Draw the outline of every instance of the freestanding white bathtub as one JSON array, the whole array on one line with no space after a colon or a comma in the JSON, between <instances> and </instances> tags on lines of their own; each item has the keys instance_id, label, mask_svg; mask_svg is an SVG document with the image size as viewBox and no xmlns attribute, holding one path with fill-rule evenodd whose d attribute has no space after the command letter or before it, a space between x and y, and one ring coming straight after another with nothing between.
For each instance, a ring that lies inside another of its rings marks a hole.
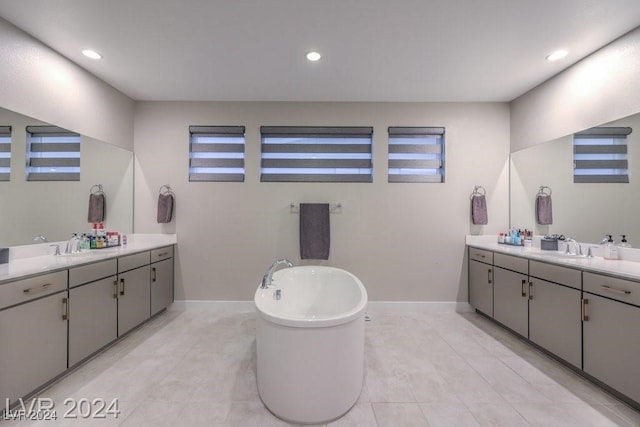
<instances>
[{"instance_id":1,"label":"freestanding white bathtub","mask_svg":"<svg viewBox=\"0 0 640 427\"><path fill-rule=\"evenodd\" d=\"M267 408L278 417L290 422L306 424L325 423L341 417L356 403L362 388L364 373L364 316L367 303L367 293L360 280L349 272L336 268L320 266L300 266L277 271L273 276L272 285L266 289L257 288L254 301L258 312L256 338L257 360L257 381L260 397ZM282 298L276 299L275 293L279 288Z\"/></svg>"}]
</instances>

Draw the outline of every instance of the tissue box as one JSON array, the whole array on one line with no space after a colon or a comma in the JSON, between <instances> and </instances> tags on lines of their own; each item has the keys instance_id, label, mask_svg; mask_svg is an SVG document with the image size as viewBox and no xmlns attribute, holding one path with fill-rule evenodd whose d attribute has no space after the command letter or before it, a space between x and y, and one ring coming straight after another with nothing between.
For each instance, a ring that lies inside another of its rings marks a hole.
<instances>
[{"instance_id":1,"label":"tissue box","mask_svg":"<svg viewBox=\"0 0 640 427\"><path fill-rule=\"evenodd\" d=\"M550 238L542 238L541 241L541 250L545 250L556 251L558 250L558 239Z\"/></svg>"}]
</instances>

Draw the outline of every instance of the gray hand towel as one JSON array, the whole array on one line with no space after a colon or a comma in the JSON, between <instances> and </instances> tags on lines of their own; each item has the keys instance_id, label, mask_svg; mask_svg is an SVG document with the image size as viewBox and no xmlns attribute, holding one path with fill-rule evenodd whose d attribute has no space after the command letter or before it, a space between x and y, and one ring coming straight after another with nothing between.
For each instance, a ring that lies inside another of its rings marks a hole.
<instances>
[{"instance_id":1,"label":"gray hand towel","mask_svg":"<svg viewBox=\"0 0 640 427\"><path fill-rule=\"evenodd\" d=\"M488 224L488 217L486 200L485 195L474 195L471 200L471 212L472 220L473 224L478 225L484 225Z\"/></svg>"},{"instance_id":2,"label":"gray hand towel","mask_svg":"<svg viewBox=\"0 0 640 427\"><path fill-rule=\"evenodd\" d=\"M300 249L301 259L317 259L328 260L330 247L330 219L329 204L325 203L300 203Z\"/></svg>"},{"instance_id":3,"label":"gray hand towel","mask_svg":"<svg viewBox=\"0 0 640 427\"><path fill-rule=\"evenodd\" d=\"M105 216L106 201L104 194L100 193L91 193L89 198L88 217L88 223L104 222Z\"/></svg>"},{"instance_id":4,"label":"gray hand towel","mask_svg":"<svg viewBox=\"0 0 640 427\"><path fill-rule=\"evenodd\" d=\"M172 215L174 202L174 197L170 192L165 194L159 194L158 198L157 213L157 223L170 223L172 219Z\"/></svg>"},{"instance_id":5,"label":"gray hand towel","mask_svg":"<svg viewBox=\"0 0 640 427\"><path fill-rule=\"evenodd\" d=\"M538 194L536 198L536 216L538 224L543 225L548 225L553 224L552 207L552 200L550 195L544 194Z\"/></svg>"}]
</instances>

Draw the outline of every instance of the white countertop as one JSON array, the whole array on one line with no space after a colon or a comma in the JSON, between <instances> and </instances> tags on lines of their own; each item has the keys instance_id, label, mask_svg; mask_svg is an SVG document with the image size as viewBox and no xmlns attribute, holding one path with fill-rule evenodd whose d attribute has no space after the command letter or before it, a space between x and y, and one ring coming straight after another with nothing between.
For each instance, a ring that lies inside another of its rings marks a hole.
<instances>
[{"instance_id":1,"label":"white countertop","mask_svg":"<svg viewBox=\"0 0 640 427\"><path fill-rule=\"evenodd\" d=\"M127 245L111 248L90 250L68 256L42 255L50 252L50 245L60 244L63 252L66 242L55 242L43 244L16 247L16 252L24 254L17 256L12 256L10 251L10 262L5 264L0 264L0 284L6 282L31 276L65 269L108 259L145 251L177 243L177 236L173 234L129 234ZM35 256L28 256L29 252Z\"/></svg>"},{"instance_id":2,"label":"white countertop","mask_svg":"<svg viewBox=\"0 0 640 427\"><path fill-rule=\"evenodd\" d=\"M506 245L497 243L497 236L472 236L468 235L466 238L466 245L495 252L531 259L592 272L610 275L632 280L640 281L640 264L637 260L640 250L634 249L620 248L620 254L623 259L613 260L605 259L599 255L601 251L598 245L591 245L594 249L594 258L578 257L562 258L554 256L548 251L544 251L537 247L527 247Z\"/></svg>"}]
</instances>

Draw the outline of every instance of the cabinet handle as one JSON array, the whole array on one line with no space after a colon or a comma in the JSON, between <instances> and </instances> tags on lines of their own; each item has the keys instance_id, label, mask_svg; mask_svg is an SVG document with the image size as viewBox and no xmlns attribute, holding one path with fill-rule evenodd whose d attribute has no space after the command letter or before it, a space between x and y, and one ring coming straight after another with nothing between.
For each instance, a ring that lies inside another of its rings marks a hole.
<instances>
[{"instance_id":1,"label":"cabinet handle","mask_svg":"<svg viewBox=\"0 0 640 427\"><path fill-rule=\"evenodd\" d=\"M115 279L113 283L114 285L114 291L113 298L116 299L118 298L118 281L116 280Z\"/></svg>"},{"instance_id":2,"label":"cabinet handle","mask_svg":"<svg viewBox=\"0 0 640 427\"><path fill-rule=\"evenodd\" d=\"M620 289L614 288L607 285L601 285L601 288L609 292L624 295L630 295L631 293L631 291Z\"/></svg>"},{"instance_id":3,"label":"cabinet handle","mask_svg":"<svg viewBox=\"0 0 640 427\"><path fill-rule=\"evenodd\" d=\"M533 300L534 299L533 288L534 284L533 282L529 282L529 300Z\"/></svg>"},{"instance_id":4,"label":"cabinet handle","mask_svg":"<svg viewBox=\"0 0 640 427\"><path fill-rule=\"evenodd\" d=\"M488 269L488 276L487 281L488 279L488 284L492 284L492 269Z\"/></svg>"},{"instance_id":5,"label":"cabinet handle","mask_svg":"<svg viewBox=\"0 0 640 427\"><path fill-rule=\"evenodd\" d=\"M152 267L152 282L156 282L156 268L154 267Z\"/></svg>"},{"instance_id":6,"label":"cabinet handle","mask_svg":"<svg viewBox=\"0 0 640 427\"><path fill-rule=\"evenodd\" d=\"M589 300L587 299L582 299L581 302L581 307L582 321L588 321L589 319L587 309L589 302Z\"/></svg>"},{"instance_id":7,"label":"cabinet handle","mask_svg":"<svg viewBox=\"0 0 640 427\"><path fill-rule=\"evenodd\" d=\"M69 300L68 298L64 298L62 299L63 309L62 320L68 320L69 318Z\"/></svg>"},{"instance_id":8,"label":"cabinet handle","mask_svg":"<svg viewBox=\"0 0 640 427\"><path fill-rule=\"evenodd\" d=\"M34 293L41 292L45 290L53 284L49 283L46 283L37 288L27 288L23 290L24 295L25 294L29 294Z\"/></svg>"},{"instance_id":9,"label":"cabinet handle","mask_svg":"<svg viewBox=\"0 0 640 427\"><path fill-rule=\"evenodd\" d=\"M527 293L525 289L526 279L523 279L521 285L521 296L523 297L527 297Z\"/></svg>"},{"instance_id":10,"label":"cabinet handle","mask_svg":"<svg viewBox=\"0 0 640 427\"><path fill-rule=\"evenodd\" d=\"M170 253L166 252L161 253L157 254L158 257L166 256ZM484 259L484 256L483 257Z\"/></svg>"},{"instance_id":11,"label":"cabinet handle","mask_svg":"<svg viewBox=\"0 0 640 427\"><path fill-rule=\"evenodd\" d=\"M120 293L120 295L124 296L125 294L125 279L121 277L120 282L122 286Z\"/></svg>"}]
</instances>

